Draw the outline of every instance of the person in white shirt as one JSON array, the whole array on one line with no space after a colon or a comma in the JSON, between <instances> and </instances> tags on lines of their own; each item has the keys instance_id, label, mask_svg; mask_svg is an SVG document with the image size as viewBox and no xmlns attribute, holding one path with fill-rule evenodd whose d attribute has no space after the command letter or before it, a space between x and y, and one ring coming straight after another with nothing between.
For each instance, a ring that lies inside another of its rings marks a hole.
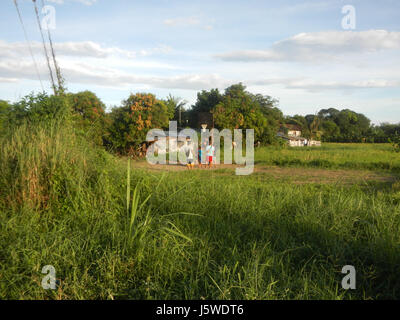
<instances>
[{"instance_id":1,"label":"person in white shirt","mask_svg":"<svg viewBox=\"0 0 400 320\"><path fill-rule=\"evenodd\" d=\"M194 153L192 141L191 142L190 137L187 137L186 140L186 144L184 148L184 151L187 158L187 168L189 169L193 169L194 165Z\"/></svg>"}]
</instances>

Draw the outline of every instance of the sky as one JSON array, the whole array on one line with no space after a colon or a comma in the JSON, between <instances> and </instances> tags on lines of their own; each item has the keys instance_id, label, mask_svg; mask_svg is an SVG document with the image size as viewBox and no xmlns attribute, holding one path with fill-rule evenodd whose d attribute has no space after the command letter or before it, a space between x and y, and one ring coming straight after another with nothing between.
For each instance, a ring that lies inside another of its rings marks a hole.
<instances>
[{"instance_id":1,"label":"sky","mask_svg":"<svg viewBox=\"0 0 400 320\"><path fill-rule=\"evenodd\" d=\"M242 82L250 92L271 96L279 100L279 106L285 115L314 114L323 108L351 109L364 114L376 124L384 122L400 123L400 0L303 0L264 1L254 0L184 0L180 1L166 0L37 0L39 11L46 6L40 16L43 27L49 25L58 61L69 92L92 91L107 105L108 110L118 105L133 92L153 92L159 99L171 95L187 100L187 108L196 101L197 92L214 88L224 89L233 84ZM0 99L14 101L33 91L51 90L48 70L32 0L17 0L34 58L32 58L13 0L0 0Z\"/></svg>"}]
</instances>

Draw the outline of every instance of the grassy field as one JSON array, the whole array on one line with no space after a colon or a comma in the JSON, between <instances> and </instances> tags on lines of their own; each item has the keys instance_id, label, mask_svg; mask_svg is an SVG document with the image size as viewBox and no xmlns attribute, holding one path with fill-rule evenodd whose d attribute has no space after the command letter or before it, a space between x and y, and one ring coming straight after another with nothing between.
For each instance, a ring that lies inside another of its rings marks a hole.
<instances>
[{"instance_id":1,"label":"grassy field","mask_svg":"<svg viewBox=\"0 0 400 320\"><path fill-rule=\"evenodd\" d=\"M0 143L0 299L226 299L400 299L400 185L399 178L400 156L392 152L389 145L345 144L327 144L321 148L291 149L261 148L256 151L256 170L251 176L235 176L233 167L222 166L214 170L207 169L188 171L181 167L151 167L143 161L132 162L114 157L102 150L93 148L69 128L55 125L47 128L30 128L24 125ZM41 268L46 265L54 265L58 284L57 290L44 290L41 286ZM357 272L357 290L342 290L343 265L354 265Z\"/></svg>"}]
</instances>

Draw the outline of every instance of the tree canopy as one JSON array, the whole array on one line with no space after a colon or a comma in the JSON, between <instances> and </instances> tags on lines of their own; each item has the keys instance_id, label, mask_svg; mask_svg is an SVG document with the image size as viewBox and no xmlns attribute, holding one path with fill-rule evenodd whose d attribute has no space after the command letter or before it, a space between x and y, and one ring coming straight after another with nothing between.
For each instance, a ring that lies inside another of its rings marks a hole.
<instances>
[{"instance_id":1,"label":"tree canopy","mask_svg":"<svg viewBox=\"0 0 400 320\"><path fill-rule=\"evenodd\" d=\"M147 131L154 128L167 129L170 120L178 120L180 127L191 127L199 130L199 115L209 115L217 129L255 129L255 139L263 144L272 144L279 143L278 132L287 133L287 126L292 125L300 126L302 137L330 142L365 142L392 143L399 140L400 124L384 123L378 126L372 124L367 117L348 108L342 109L330 108L322 109L315 114L284 116L278 106L280 101L268 95L249 92L241 82L230 86L222 92L216 89L198 91L196 102L188 109L183 108L187 102L170 94L163 100L150 93L140 93L132 94L118 106L107 112L105 104L93 92L85 91L54 96L43 93L27 95L13 104L0 99L0 134L7 132L7 127L17 126L25 122L31 123L48 121L59 118L72 120L76 128L91 141L100 146L104 146L121 154L130 153L146 140Z\"/></svg>"},{"instance_id":2,"label":"tree canopy","mask_svg":"<svg viewBox=\"0 0 400 320\"><path fill-rule=\"evenodd\" d=\"M164 101L157 99L154 94L146 93L138 93L136 94L131 94L128 99L124 100L121 107L117 107L113 109L110 115L111 123L109 127L109 141L117 152L127 153L133 152L132 150L145 140L148 131L153 128L168 128L170 113L167 106Z\"/></svg>"}]
</instances>

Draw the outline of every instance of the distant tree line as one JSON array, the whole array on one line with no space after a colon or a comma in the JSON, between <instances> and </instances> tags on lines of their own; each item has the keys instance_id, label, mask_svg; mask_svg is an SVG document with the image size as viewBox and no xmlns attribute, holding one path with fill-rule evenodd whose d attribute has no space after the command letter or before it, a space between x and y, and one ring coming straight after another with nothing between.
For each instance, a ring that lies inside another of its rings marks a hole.
<instances>
[{"instance_id":1,"label":"distant tree line","mask_svg":"<svg viewBox=\"0 0 400 320\"><path fill-rule=\"evenodd\" d=\"M322 109L316 114L284 116L278 106L279 102L270 96L249 93L243 83L231 85L221 93L218 89L204 90L198 93L195 104L185 109L187 102L171 95L164 99L159 99L151 93L140 93L132 94L118 106L107 112L104 104L93 92L66 93L59 96L54 96L43 93L31 94L12 104L6 101L0 100L0 134L5 134L10 126L16 126L25 121L32 123L60 117L73 122L76 129L86 136L94 143L105 147L120 154L132 154L145 140L147 132L153 128L167 129L171 119L177 121L179 127L199 128L199 114L206 113L212 115L214 128L220 129L242 129L253 128L255 132L255 139L264 145L279 144L284 143L277 134L280 131L285 134L288 125L295 125L301 128L303 137L328 142L352 142L399 143L400 124L384 123L378 126L372 125L370 120L364 115L348 109L339 110L334 108Z\"/></svg>"}]
</instances>

